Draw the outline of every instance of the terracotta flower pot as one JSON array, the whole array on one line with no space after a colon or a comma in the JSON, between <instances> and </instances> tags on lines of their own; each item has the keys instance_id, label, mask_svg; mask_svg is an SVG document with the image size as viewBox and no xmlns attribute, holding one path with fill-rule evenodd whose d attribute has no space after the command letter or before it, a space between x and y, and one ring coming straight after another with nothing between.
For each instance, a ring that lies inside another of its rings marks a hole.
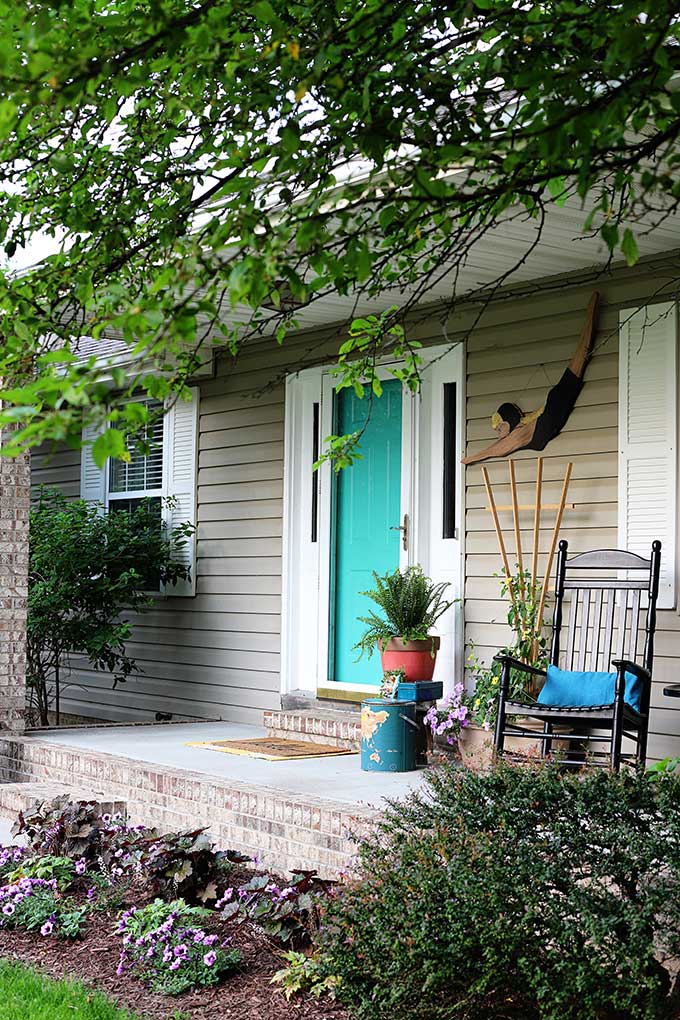
<instances>
[{"instance_id":1,"label":"terracotta flower pot","mask_svg":"<svg viewBox=\"0 0 680 1020\"><path fill-rule=\"evenodd\" d=\"M411 682L432 680L436 659L436 655L441 642L439 636L424 640L404 642L401 638L391 638L384 648L380 647L381 660L383 671L392 671L403 670L406 681Z\"/></svg>"}]
</instances>

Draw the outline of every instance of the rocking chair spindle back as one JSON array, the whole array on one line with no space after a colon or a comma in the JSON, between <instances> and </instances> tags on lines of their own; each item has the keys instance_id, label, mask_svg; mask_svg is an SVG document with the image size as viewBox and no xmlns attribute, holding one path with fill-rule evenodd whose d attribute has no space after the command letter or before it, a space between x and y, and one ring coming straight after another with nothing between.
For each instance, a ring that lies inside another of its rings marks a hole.
<instances>
[{"instance_id":1,"label":"rocking chair spindle back","mask_svg":"<svg viewBox=\"0 0 680 1020\"><path fill-rule=\"evenodd\" d=\"M508 726L507 716L528 716L542 721L545 738L542 743L544 755L550 748L553 725L582 722L581 733L560 733L560 740L574 741L570 746L601 741L610 744L609 763L617 770L622 759L633 757L645 763L660 569L661 542L653 542L649 559L624 550L597 550L568 557L568 542L561 540L557 560L553 625L549 662L560 669L582 673L618 671L614 703L583 708L512 702L507 699L511 668L543 676L542 671L517 662L502 654L496 658L503 664L495 749L503 751L505 735L535 737L535 733L517 725ZM632 672L641 683L639 712L624 702L625 674ZM629 736L636 744L635 756L621 754L622 736ZM590 727L609 729L611 736L594 736ZM606 764L601 755L593 763ZM644 634L641 662L638 655Z\"/></svg>"}]
</instances>

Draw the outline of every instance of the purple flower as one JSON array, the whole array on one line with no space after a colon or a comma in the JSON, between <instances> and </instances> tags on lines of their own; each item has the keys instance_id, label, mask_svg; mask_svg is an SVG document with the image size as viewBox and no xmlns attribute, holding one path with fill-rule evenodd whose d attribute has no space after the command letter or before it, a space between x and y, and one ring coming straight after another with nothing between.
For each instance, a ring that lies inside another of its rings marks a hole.
<instances>
[{"instance_id":1,"label":"purple flower","mask_svg":"<svg viewBox=\"0 0 680 1020\"><path fill-rule=\"evenodd\" d=\"M188 956L188 947L184 944L178 944L174 949L174 956L183 959Z\"/></svg>"},{"instance_id":2,"label":"purple flower","mask_svg":"<svg viewBox=\"0 0 680 1020\"><path fill-rule=\"evenodd\" d=\"M95 886L91 886L87 891L87 899L90 900L94 899L96 895L96 891L97 891Z\"/></svg>"},{"instance_id":3,"label":"purple flower","mask_svg":"<svg viewBox=\"0 0 680 1020\"><path fill-rule=\"evenodd\" d=\"M203 938L204 945L211 946L215 944L218 940L218 935L208 935Z\"/></svg>"},{"instance_id":4,"label":"purple flower","mask_svg":"<svg viewBox=\"0 0 680 1020\"><path fill-rule=\"evenodd\" d=\"M212 950L204 955L203 960L205 966L210 967L214 965L217 959L216 953Z\"/></svg>"},{"instance_id":5,"label":"purple flower","mask_svg":"<svg viewBox=\"0 0 680 1020\"><path fill-rule=\"evenodd\" d=\"M193 937L193 942L196 944L200 944L204 942L204 933L198 929L195 933Z\"/></svg>"},{"instance_id":6,"label":"purple flower","mask_svg":"<svg viewBox=\"0 0 680 1020\"><path fill-rule=\"evenodd\" d=\"M181 965L182 961L180 958L176 958L170 965L170 970L178 970Z\"/></svg>"},{"instance_id":7,"label":"purple flower","mask_svg":"<svg viewBox=\"0 0 680 1020\"><path fill-rule=\"evenodd\" d=\"M87 865L85 859L82 858L75 862L75 871L78 876L83 875L87 869Z\"/></svg>"},{"instance_id":8,"label":"purple flower","mask_svg":"<svg viewBox=\"0 0 680 1020\"><path fill-rule=\"evenodd\" d=\"M40 930L41 935L46 936L52 934L54 927L54 923L52 919L48 919L42 926Z\"/></svg>"},{"instance_id":9,"label":"purple flower","mask_svg":"<svg viewBox=\"0 0 680 1020\"><path fill-rule=\"evenodd\" d=\"M163 962L166 963L170 962L171 959L172 961L172 954L171 949L167 948L164 950L163 957Z\"/></svg>"},{"instance_id":10,"label":"purple flower","mask_svg":"<svg viewBox=\"0 0 680 1020\"><path fill-rule=\"evenodd\" d=\"M3 909L3 913L7 916L12 916L15 912L15 907L13 903L6 903Z\"/></svg>"},{"instance_id":11,"label":"purple flower","mask_svg":"<svg viewBox=\"0 0 680 1020\"><path fill-rule=\"evenodd\" d=\"M234 891L233 887L228 887L224 892L221 898L216 902L215 907L217 909L219 909L232 899Z\"/></svg>"}]
</instances>

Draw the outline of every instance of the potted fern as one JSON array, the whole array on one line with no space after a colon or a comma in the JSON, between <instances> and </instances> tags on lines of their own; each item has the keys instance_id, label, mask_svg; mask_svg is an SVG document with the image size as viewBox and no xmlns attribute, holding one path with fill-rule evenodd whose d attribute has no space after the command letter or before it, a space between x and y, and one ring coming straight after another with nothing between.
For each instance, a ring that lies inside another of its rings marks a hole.
<instances>
[{"instance_id":1,"label":"potted fern","mask_svg":"<svg viewBox=\"0 0 680 1020\"><path fill-rule=\"evenodd\" d=\"M354 649L359 651L359 660L365 653L370 657L376 647L380 651L383 670L388 672L403 671L405 679L410 682L432 680L440 638L429 633L440 618L453 604L444 598L447 582L436 584L424 574L420 566L412 566L402 572L398 569L380 576L374 572L375 589L360 593L372 599L382 612L382 616L372 609L366 617L359 617L360 622L366 624L366 629Z\"/></svg>"}]
</instances>

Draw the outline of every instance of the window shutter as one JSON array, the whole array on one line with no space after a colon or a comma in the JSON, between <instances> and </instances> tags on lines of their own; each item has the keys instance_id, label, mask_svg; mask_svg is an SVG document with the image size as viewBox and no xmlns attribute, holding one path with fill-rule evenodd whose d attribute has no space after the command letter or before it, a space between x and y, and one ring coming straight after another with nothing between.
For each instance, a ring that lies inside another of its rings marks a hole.
<instances>
[{"instance_id":1,"label":"window shutter","mask_svg":"<svg viewBox=\"0 0 680 1020\"><path fill-rule=\"evenodd\" d=\"M81 498L88 501L104 504L106 492L106 466L100 469L95 463L92 456L92 445L100 434L104 426L98 423L86 425L82 431L81 466L80 489Z\"/></svg>"},{"instance_id":2,"label":"window shutter","mask_svg":"<svg viewBox=\"0 0 680 1020\"><path fill-rule=\"evenodd\" d=\"M196 525L197 453L199 401L199 389L195 387L191 389L192 397L191 401L176 401L166 414L167 441L166 452L167 462L165 493L168 497L174 497L175 506L164 511L165 519L170 531L185 522ZM171 596L190 596L196 593L196 535L189 539L182 552L183 558L191 570L191 579L166 586L165 594Z\"/></svg>"},{"instance_id":3,"label":"window shutter","mask_svg":"<svg viewBox=\"0 0 680 1020\"><path fill-rule=\"evenodd\" d=\"M652 540L658 539L662 542L659 608L673 608L675 604L676 494L677 380L677 307L674 301L621 310L619 321L619 546L649 558Z\"/></svg>"}]
</instances>

